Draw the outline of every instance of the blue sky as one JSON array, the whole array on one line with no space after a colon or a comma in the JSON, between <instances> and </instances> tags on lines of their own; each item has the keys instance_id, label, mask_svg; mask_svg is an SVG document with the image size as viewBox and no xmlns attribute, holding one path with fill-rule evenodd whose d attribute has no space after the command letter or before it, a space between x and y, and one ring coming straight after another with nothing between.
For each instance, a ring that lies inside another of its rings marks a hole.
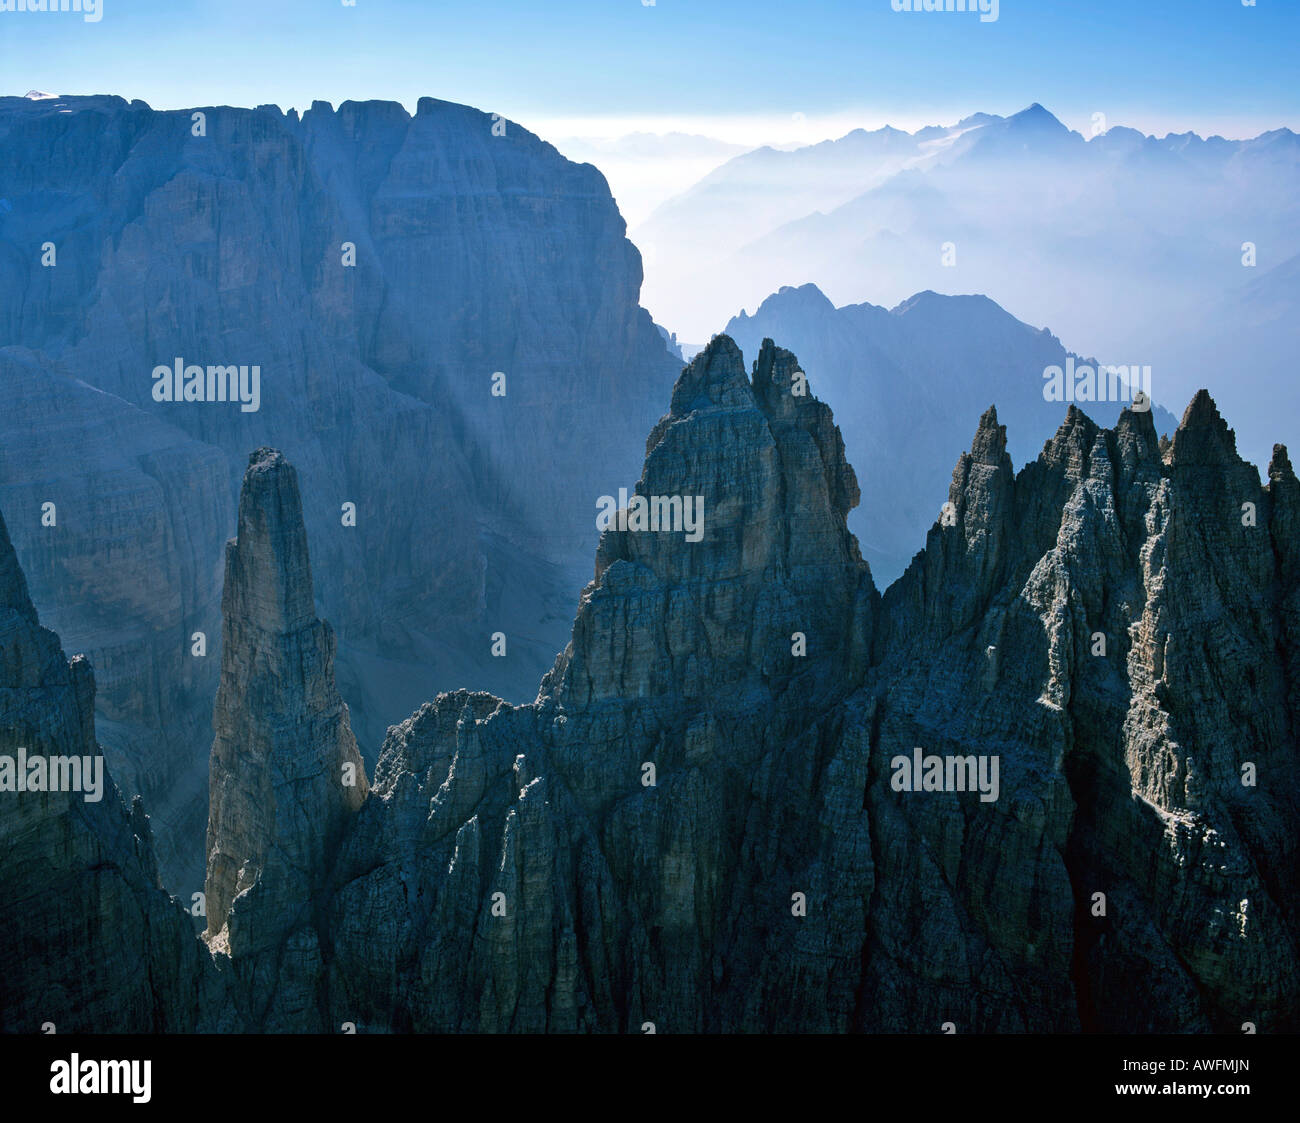
<instances>
[{"instance_id":1,"label":"blue sky","mask_svg":"<svg viewBox=\"0 0 1300 1123\"><path fill-rule=\"evenodd\" d=\"M116 93L162 107L270 102L305 107L312 99L387 98L409 105L426 93L502 113L535 129L565 130L563 122L608 121L607 136L625 127L687 128L719 136L735 125L805 119L836 135L840 125L948 123L977 109L1007 114L1037 100L1082 132L1094 112L1146 130L1250 135L1283 124L1300 130L1300 1L1260 0L1254 8L1235 0L1003 0L994 24L965 13L895 13L887 0L792 0L786 3L725 0L534 0L530 2L378 0L230 0L104 0L103 19L91 24L74 14L0 12L0 66L4 92Z\"/></svg>"}]
</instances>

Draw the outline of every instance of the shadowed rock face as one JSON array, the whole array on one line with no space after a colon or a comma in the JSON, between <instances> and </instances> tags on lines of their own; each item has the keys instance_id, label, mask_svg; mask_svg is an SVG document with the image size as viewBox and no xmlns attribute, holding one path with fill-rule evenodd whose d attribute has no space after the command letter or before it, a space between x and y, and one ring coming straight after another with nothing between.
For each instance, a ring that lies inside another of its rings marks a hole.
<instances>
[{"instance_id":1,"label":"shadowed rock face","mask_svg":"<svg viewBox=\"0 0 1300 1123\"><path fill-rule=\"evenodd\" d=\"M720 335L684 371L650 440L637 496L703 496L703 536L613 526L605 532L567 644L532 705L512 706L486 693L444 693L389 731L369 795L360 803L333 781L348 744L324 657L276 660L284 645L328 634L313 614L291 470L275 452L254 453L241 500L240 538L228 555L223 688L213 755L211 849L226 872L246 870L218 955L240 1026L260 1030L525 1031L791 1031L1036 1032L1288 1029L1297 1027L1297 669L1300 487L1280 446L1262 488L1207 394L1197 395L1171 443L1158 440L1149 415L1125 412L1110 431L1073 409L1036 462L1015 475L992 408L954 471L947 512L906 574L880 597L844 521L860 490L827 407L797 388L795 357L766 341L748 377L733 341ZM295 805L267 789L266 754L239 748L289 728L281 745L312 774ZM915 754L972 764L969 783L900 783ZM277 881L268 838L298 869Z\"/></svg>"},{"instance_id":2,"label":"shadowed rock face","mask_svg":"<svg viewBox=\"0 0 1300 1123\"><path fill-rule=\"evenodd\" d=\"M96 670L96 729L112 771L124 794L145 793L161 864L173 889L187 897L202 886L194 876L177 877L177 869L193 870L206 809L206 747L210 741L211 702L217 685L220 602L221 546L233 527L229 472L222 453L74 377L67 367L24 348L0 347L0 379L7 395L0 416L0 495L32 593L42 606L42 618L70 649L86 653ZM202 631L210 648L207 658L194 657L192 635ZM42 524L45 503L53 503L54 526ZM189 852L177 853L181 839Z\"/></svg>"},{"instance_id":3,"label":"shadowed rock face","mask_svg":"<svg viewBox=\"0 0 1300 1123\"><path fill-rule=\"evenodd\" d=\"M315 617L311 572L296 473L278 451L262 448L251 454L240 498L238 537L227 545L223 610L222 677L213 718L206 894L208 934L212 948L230 955L240 976L250 983L248 1000L265 1009L255 981L268 954L277 963L287 933L302 932L295 947L310 973L321 971L312 914L346 819L362 804L368 789L364 768L334 676L335 639L331 627ZM283 990L267 999L287 1000Z\"/></svg>"},{"instance_id":4,"label":"shadowed rock face","mask_svg":"<svg viewBox=\"0 0 1300 1123\"><path fill-rule=\"evenodd\" d=\"M1269 489L1237 456L1232 435L1203 391L1189 408L1171 446L1161 451L1148 415L1124 412L1115 431L1101 430L1074 409L1038 461L1013 478L995 414L986 415L972 453L959 463L950 493L957 525L932 529L925 553L885 597L873 721L881 759L915 744L1002 753L1002 791L995 816L953 815L945 832L914 808L893 833L913 840L916 870L872 909L894 955L921 946L923 963L943 962L929 942L935 932L961 933L966 912L987 918L981 940L962 937L963 951L943 972L952 1007L977 1024L1118 1030L1238 1029L1243 1021L1296 1024L1295 942L1297 804L1294 681L1293 535L1284 528L1295 497L1290 472L1276 461ZM1006 1000L1040 977L1039 1012L1026 1015ZM868 793L868 809L889 816L898 803L879 781ZM1258 765L1258 786L1242 786L1242 765Z\"/></svg>"},{"instance_id":5,"label":"shadowed rock face","mask_svg":"<svg viewBox=\"0 0 1300 1123\"><path fill-rule=\"evenodd\" d=\"M197 1028L201 1005L218 1012L223 1004L216 978L181 906L161 889L147 816L138 797L127 811L110 774L104 770L98 800L91 791L18 790L0 774L0 1028L7 1032L40 1033L49 1022L56 1032L182 1032ZM94 734L94 678L89 664L82 655L66 661L55 634L40 626L6 528L0 518L0 762L26 757L102 759Z\"/></svg>"},{"instance_id":6,"label":"shadowed rock face","mask_svg":"<svg viewBox=\"0 0 1300 1123\"><path fill-rule=\"evenodd\" d=\"M100 680L99 729L126 792L141 791L153 810L170 884L187 894L200 888L209 722L218 681L222 545L235 530L236 500L249 449L272 444L291 458L304 482L306 533L319 569L316 592L340 636L339 673L365 752L375 753L390 719L438 689L476 681L517 701L527 701L567 635L573 587L584 579L595 542L594 498L635 480L639 447L680 369L638 300L642 265L603 178L515 124L464 106L423 98L414 117L392 102L317 103L304 113L205 106L200 136L191 110L163 112L115 97L0 100L0 372L7 394L0 420L0 496L33 591L66 642L89 654ZM155 401L153 371L180 358L185 364L260 367L260 408L246 413L237 402ZM507 620L518 620L506 659L490 656L487 638ZM58 267L45 268L36 247L55 242ZM58 528L41 525L43 502L58 504ZM192 654L193 633L206 633L207 657ZM355 525L340 525L342 504L356 504Z\"/></svg>"}]
</instances>

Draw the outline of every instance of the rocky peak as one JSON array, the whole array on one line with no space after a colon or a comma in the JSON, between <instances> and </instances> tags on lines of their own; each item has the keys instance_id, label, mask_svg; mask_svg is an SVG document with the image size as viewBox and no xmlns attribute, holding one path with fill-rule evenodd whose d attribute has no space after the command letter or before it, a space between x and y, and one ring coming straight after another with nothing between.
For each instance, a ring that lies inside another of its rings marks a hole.
<instances>
[{"instance_id":1,"label":"rocky peak","mask_svg":"<svg viewBox=\"0 0 1300 1123\"><path fill-rule=\"evenodd\" d=\"M1072 483L1089 476L1089 457L1100 429L1086 414L1071 403L1067 410L1065 419L1055 435L1045 447L1041 459L1045 466L1060 472Z\"/></svg>"},{"instance_id":2,"label":"rocky peak","mask_svg":"<svg viewBox=\"0 0 1300 1123\"><path fill-rule=\"evenodd\" d=\"M927 539L927 548L922 563L928 571L925 582L929 588L948 586L956 597L934 616L934 601L927 611L941 627L965 625L984 602L996 574L1006 555L1006 541L1014 514L1015 494L1015 475L1007 449L1006 428L998 422L996 408L990 407L981 417L971 448L960 456L954 469L947 502L936 514L936 522ZM954 581L958 572L965 576Z\"/></svg>"},{"instance_id":3,"label":"rocky peak","mask_svg":"<svg viewBox=\"0 0 1300 1123\"><path fill-rule=\"evenodd\" d=\"M786 402L794 356L765 346L748 381L728 341L719 340L681 375L681 397L647 454L637 496L704 495L702 535L616 526L604 535L605 567L583 593L570 644L533 704L516 708L469 690L442 695L388 732L374 798L346 794L334 777L355 751L332 677L330 629L314 617L288 629L290 590L229 589L228 605L271 606L271 628L228 615L214 747L209 909L214 949L228 951L233 999L247 1028L317 1030L341 1023L398 1031L680 1030L931 1031L946 1019L971 1032L1193 1031L1294 1028L1300 983L1296 954L1300 810L1292 765L1300 694L1300 621L1288 456L1275 452L1269 492L1238 465L1216 472L1148 463L1152 437L1140 417L1102 431L1073 411L1038 460L1013 477L998 415L988 410L954 477L954 502L910 570L878 602L827 478L839 449L829 411L814 399ZM238 557L294 540L296 481L282 458L257 453L244 486L251 532L229 546L228 583L310 579L305 556ZM963 783L912 783L924 753L972 764ZM1184 432L1224 436L1207 409L1196 407ZM123 946L147 948L152 980L157 947L131 929ZM1242 520L1241 503L1259 504L1260 521Z\"/></svg>"},{"instance_id":4,"label":"rocky peak","mask_svg":"<svg viewBox=\"0 0 1300 1123\"><path fill-rule=\"evenodd\" d=\"M1171 464L1182 467L1216 466L1241 463L1236 448L1235 433L1228 426L1207 390L1200 389L1186 408L1173 440Z\"/></svg>"},{"instance_id":5,"label":"rocky peak","mask_svg":"<svg viewBox=\"0 0 1300 1123\"><path fill-rule=\"evenodd\" d=\"M239 501L236 548L227 550L227 572L223 600L223 616L269 631L287 634L298 631L315 620L313 584L296 473L278 450L263 447L250 454Z\"/></svg>"},{"instance_id":6,"label":"rocky peak","mask_svg":"<svg viewBox=\"0 0 1300 1123\"><path fill-rule=\"evenodd\" d=\"M849 620L861 589L867 596L871 580L844 519L860 495L829 408L815 399L795 356L766 341L748 378L741 353L729 336L719 335L682 372L672 394L672 407L653 430L642 475L630 500L625 526L619 518L603 533L597 556L597 581L584 593L572 644L561 659L567 698L644 693L652 682L674 692L702 693L710 681L730 681L766 668L790 667L794 632L823 656L849 642ZM690 532L652 527L634 513L664 503L679 503L699 520ZM616 625L609 613L626 618Z\"/></svg>"},{"instance_id":7,"label":"rocky peak","mask_svg":"<svg viewBox=\"0 0 1300 1123\"><path fill-rule=\"evenodd\" d=\"M753 397L745 372L743 358L739 348L729 336L720 333L684 368L673 389L669 413L653 431L660 434L666 423L684 418L695 410L710 407L742 407L753 404Z\"/></svg>"},{"instance_id":8,"label":"rocky peak","mask_svg":"<svg viewBox=\"0 0 1300 1123\"><path fill-rule=\"evenodd\" d=\"M812 438L821 459L829 499L834 510L845 517L859 504L861 495L855 471L847 460L843 439L829 408L813 396L811 381L792 352L776 346L771 339L764 339L753 368L752 385L756 402L767 416L775 434L784 426L795 426ZM851 548L856 551L856 541Z\"/></svg>"},{"instance_id":9,"label":"rocky peak","mask_svg":"<svg viewBox=\"0 0 1300 1123\"><path fill-rule=\"evenodd\" d=\"M1268 492L1272 504L1273 532L1276 549L1280 557L1294 557L1300 553L1300 542L1296 541L1293 533L1300 516L1300 483L1295 474L1285 445L1275 443L1268 470Z\"/></svg>"},{"instance_id":10,"label":"rocky peak","mask_svg":"<svg viewBox=\"0 0 1300 1123\"><path fill-rule=\"evenodd\" d=\"M1142 465L1159 464L1162 454L1151 410L1135 411L1130 408L1125 408L1118 419L1115 430L1119 464L1124 470L1132 472Z\"/></svg>"},{"instance_id":11,"label":"rocky peak","mask_svg":"<svg viewBox=\"0 0 1300 1123\"><path fill-rule=\"evenodd\" d=\"M1275 444L1268 468L1269 481L1276 482L1296 479L1289 457L1287 447L1283 444Z\"/></svg>"},{"instance_id":12,"label":"rocky peak","mask_svg":"<svg viewBox=\"0 0 1300 1123\"><path fill-rule=\"evenodd\" d=\"M973 461L992 467L999 466L1007 452L1007 438L1006 427L998 422L996 406L991 405L981 416L970 452Z\"/></svg>"},{"instance_id":13,"label":"rocky peak","mask_svg":"<svg viewBox=\"0 0 1300 1123\"><path fill-rule=\"evenodd\" d=\"M0 518L0 684L5 690L37 686L52 666L61 663L58 640L53 633L40 626L36 611L29 596L27 584L3 520Z\"/></svg>"},{"instance_id":14,"label":"rocky peak","mask_svg":"<svg viewBox=\"0 0 1300 1123\"><path fill-rule=\"evenodd\" d=\"M325 869L347 821L367 795L367 778L334 677L335 636L329 624L316 618L312 604L312 583L296 472L277 450L262 448L251 455L240 495L238 537L227 544L221 682L213 717L206 883L208 932L215 948L248 955L250 971L261 953L276 952L283 936L303 921L321 889Z\"/></svg>"}]
</instances>

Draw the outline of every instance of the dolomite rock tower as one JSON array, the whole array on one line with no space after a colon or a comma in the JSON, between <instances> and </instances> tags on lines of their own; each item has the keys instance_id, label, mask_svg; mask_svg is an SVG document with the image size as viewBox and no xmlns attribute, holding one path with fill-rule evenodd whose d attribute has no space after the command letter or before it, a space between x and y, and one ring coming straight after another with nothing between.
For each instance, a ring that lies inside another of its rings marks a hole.
<instances>
[{"instance_id":1,"label":"dolomite rock tower","mask_svg":"<svg viewBox=\"0 0 1300 1123\"><path fill-rule=\"evenodd\" d=\"M321 879L348 819L363 802L369 789L362 761L334 676L335 638L331 625L316 617L306 535L296 472L279 451L262 447L251 454L240 495L237 538L226 544L221 681L214 710L207 840L206 893L209 945L255 962L260 955L278 950L287 933L311 923L311 911L322 889Z\"/></svg>"}]
</instances>

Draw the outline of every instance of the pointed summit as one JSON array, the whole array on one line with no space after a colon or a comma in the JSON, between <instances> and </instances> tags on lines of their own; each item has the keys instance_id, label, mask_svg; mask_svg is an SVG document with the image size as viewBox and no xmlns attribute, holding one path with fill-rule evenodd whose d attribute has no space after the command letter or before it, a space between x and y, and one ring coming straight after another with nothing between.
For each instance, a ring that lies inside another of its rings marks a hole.
<instances>
[{"instance_id":1,"label":"pointed summit","mask_svg":"<svg viewBox=\"0 0 1300 1123\"><path fill-rule=\"evenodd\" d=\"M698 699L718 692L721 683L757 684L764 675L788 675L806 667L792 653L790 636L798 631L820 653L848 659L855 650L854 611L875 592L845 519L861 494L829 407L812 396L794 354L765 339L756 360L752 384L745 374L742 353L729 336L719 334L682 372L672 397L672 408L651 433L641 477L628 504L604 529L598 550L595 582L585 591L570 645L543 690L571 709L609 698L677 695Z\"/></svg>"},{"instance_id":2,"label":"pointed summit","mask_svg":"<svg viewBox=\"0 0 1300 1123\"><path fill-rule=\"evenodd\" d=\"M753 386L757 400L764 406L765 412L773 412L769 407L778 408L799 405L799 399L788 393L800 372L799 362L792 352L777 346L771 338L764 338L753 369ZM807 392L800 396L806 399L813 395L805 373L804 380Z\"/></svg>"},{"instance_id":3,"label":"pointed summit","mask_svg":"<svg viewBox=\"0 0 1300 1123\"><path fill-rule=\"evenodd\" d=\"M1206 388L1199 389L1186 409L1180 423L1179 429L1195 429L1224 426L1224 422L1213 399Z\"/></svg>"},{"instance_id":4,"label":"pointed summit","mask_svg":"<svg viewBox=\"0 0 1300 1123\"><path fill-rule=\"evenodd\" d=\"M1087 460L1100 428L1073 403L1067 407L1066 416L1057 432L1044 448L1040 461L1050 465L1065 465L1071 478L1080 479L1087 475Z\"/></svg>"},{"instance_id":5,"label":"pointed summit","mask_svg":"<svg viewBox=\"0 0 1300 1123\"><path fill-rule=\"evenodd\" d=\"M1192 465L1213 465L1241 463L1236 448L1235 434L1220 414L1215 403L1207 390L1203 388L1198 391L1186 409L1173 439L1171 464L1183 466Z\"/></svg>"},{"instance_id":6,"label":"pointed summit","mask_svg":"<svg viewBox=\"0 0 1300 1123\"><path fill-rule=\"evenodd\" d=\"M37 614L30 597L25 576L19 563L2 515L0 515L0 620L7 621L14 618L30 626L37 626ZM6 627L0 633L0 650L8 650L9 645L6 639L12 629ZM0 684L11 685L5 679L0 679ZM10 661L5 658L4 665Z\"/></svg>"},{"instance_id":7,"label":"pointed summit","mask_svg":"<svg viewBox=\"0 0 1300 1123\"><path fill-rule=\"evenodd\" d=\"M673 391L669 417L678 418L686 416L695 410L712 406L743 406L752 403L752 397L745 371L742 353L731 337L725 334L714 335L706 346L682 372Z\"/></svg>"},{"instance_id":8,"label":"pointed summit","mask_svg":"<svg viewBox=\"0 0 1300 1123\"><path fill-rule=\"evenodd\" d=\"M1151 410L1135 411L1127 406L1121 413L1115 428L1120 461L1130 471L1139 463L1154 462L1160 459L1161 451Z\"/></svg>"},{"instance_id":9,"label":"pointed summit","mask_svg":"<svg viewBox=\"0 0 1300 1123\"><path fill-rule=\"evenodd\" d=\"M321 888L319 878L347 820L366 797L367 783L346 707L338 693L334 677L335 635L328 624L314 616L312 580L296 472L277 450L262 448L251 454L241 490L237 538L227 543L221 681L213 717L206 893L209 935L233 952L269 953L306 913Z\"/></svg>"},{"instance_id":10,"label":"pointed summit","mask_svg":"<svg viewBox=\"0 0 1300 1123\"><path fill-rule=\"evenodd\" d=\"M266 630L288 633L298 630L315 619L313 588L302 508L296 473L277 449L260 448L250 455L240 496L237 537L227 551L227 574L223 602L223 615L249 621Z\"/></svg>"},{"instance_id":11,"label":"pointed summit","mask_svg":"<svg viewBox=\"0 0 1300 1123\"><path fill-rule=\"evenodd\" d=\"M973 151L994 158L1032 154L1041 156L1049 154L1061 155L1067 152L1081 150L1084 146L1083 138L1071 130L1040 104L1035 103L1018 113L979 131Z\"/></svg>"},{"instance_id":12,"label":"pointed summit","mask_svg":"<svg viewBox=\"0 0 1300 1123\"><path fill-rule=\"evenodd\" d=\"M975 462L995 466L999 465L1006 455L1007 441L1006 427L998 423L998 417L995 405L991 405L982 415L971 448L971 455Z\"/></svg>"},{"instance_id":13,"label":"pointed summit","mask_svg":"<svg viewBox=\"0 0 1300 1123\"><path fill-rule=\"evenodd\" d=\"M1023 110L1008 119L1008 125L1018 129L1031 128L1054 131L1068 131L1061 121L1039 103L1035 102Z\"/></svg>"},{"instance_id":14,"label":"pointed summit","mask_svg":"<svg viewBox=\"0 0 1300 1123\"><path fill-rule=\"evenodd\" d=\"M1268 468L1268 476L1271 481L1275 481L1295 478L1294 473L1286 445L1281 443L1273 445L1273 453Z\"/></svg>"}]
</instances>

